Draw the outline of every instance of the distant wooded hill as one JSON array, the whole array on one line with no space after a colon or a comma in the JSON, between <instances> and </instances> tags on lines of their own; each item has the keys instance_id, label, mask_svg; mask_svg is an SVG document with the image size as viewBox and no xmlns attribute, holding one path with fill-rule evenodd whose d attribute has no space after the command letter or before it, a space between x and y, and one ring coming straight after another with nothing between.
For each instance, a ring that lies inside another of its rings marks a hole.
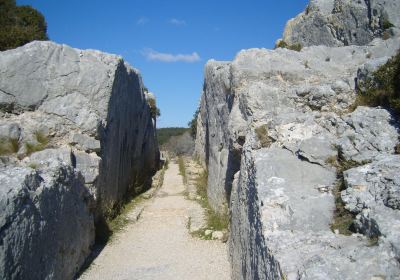
<instances>
[{"instance_id":1,"label":"distant wooded hill","mask_svg":"<svg viewBox=\"0 0 400 280\"><path fill-rule=\"evenodd\" d=\"M175 127L169 127L167 128L161 128L157 129L157 135L158 141L160 146L168 142L171 137L174 136L179 136L183 134L187 131L189 131L189 128Z\"/></svg>"}]
</instances>

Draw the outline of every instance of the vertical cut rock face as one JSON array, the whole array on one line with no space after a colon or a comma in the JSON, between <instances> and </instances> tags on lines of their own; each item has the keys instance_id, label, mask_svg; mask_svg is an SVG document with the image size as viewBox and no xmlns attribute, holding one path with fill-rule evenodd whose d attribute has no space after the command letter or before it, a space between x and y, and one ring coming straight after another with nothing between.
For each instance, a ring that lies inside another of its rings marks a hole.
<instances>
[{"instance_id":1,"label":"vertical cut rock face","mask_svg":"<svg viewBox=\"0 0 400 280\"><path fill-rule=\"evenodd\" d=\"M205 84L201 101L197 132L196 151L208 168L208 194L211 206L221 212L228 203L231 218L229 248L234 279L397 279L400 274L398 224L400 213L398 206L398 178L399 157L394 155L399 135L397 120L386 109L362 107L351 110L355 100L358 81L363 79L395 53L400 45L398 36L386 40L376 39L367 45L342 47L310 46L298 52L280 48L275 50L255 49L241 51L232 62L209 61L205 68ZM336 203L341 197L345 209L354 215L353 235L346 236L332 228L335 219ZM338 158L342 162L352 163L361 167L345 171L343 182L347 189L339 193L336 166ZM340 2L329 1L333 6Z\"/></svg>"},{"instance_id":2,"label":"vertical cut rock face","mask_svg":"<svg viewBox=\"0 0 400 280\"><path fill-rule=\"evenodd\" d=\"M7 177L11 169L21 181L8 181L0 186L5 223L0 230L2 240L0 244L1 265L18 268L6 270L5 278L18 279L20 275L35 271L37 279L67 279L72 277L89 253L89 246L94 242L93 223L121 203L127 194L136 194L144 190L158 166L159 151L149 105L143 92L143 84L139 72L128 65L120 57L93 50L80 50L49 42L32 42L22 47L0 53L0 175ZM48 192L46 187L43 192L36 192L32 207L40 208L20 223L18 219L25 215L25 203L16 204L10 203L18 198L18 192L9 190L32 188L23 182L25 172L36 172L40 182L45 182L49 167L52 162L59 162L74 170L46 186L55 192L61 188L55 197L44 197ZM89 201L86 197L68 194L77 192L76 188L85 188L93 201L87 205L88 213L72 209L78 205L86 205ZM4 246L6 240L21 240L13 244L17 254L10 254L9 247ZM41 206L60 215L56 217L40 213ZM78 221L81 230L69 226L72 218ZM53 238L51 228L61 237L47 243L42 241ZM23 251L26 246L31 246L30 256L25 258ZM36 231L26 243L20 241L32 231ZM73 242L63 237L69 234L74 237ZM74 176L80 178L80 185L73 180ZM38 262L37 267L30 262L31 258ZM67 263L63 258L63 254L69 254ZM68 199L68 204L63 204L64 199ZM54 254L54 260L48 261ZM74 199L66 197L72 195Z\"/></svg>"}]
</instances>

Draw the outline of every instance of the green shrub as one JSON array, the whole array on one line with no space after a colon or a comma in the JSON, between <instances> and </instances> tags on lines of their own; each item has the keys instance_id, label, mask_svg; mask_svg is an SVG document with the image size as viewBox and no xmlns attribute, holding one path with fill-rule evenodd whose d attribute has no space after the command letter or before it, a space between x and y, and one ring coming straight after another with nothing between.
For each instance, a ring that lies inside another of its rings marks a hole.
<instances>
[{"instance_id":1,"label":"green shrub","mask_svg":"<svg viewBox=\"0 0 400 280\"><path fill-rule=\"evenodd\" d=\"M394 26L389 20L385 18L382 22L382 29L386 30L392 27L394 27Z\"/></svg>"},{"instance_id":2,"label":"green shrub","mask_svg":"<svg viewBox=\"0 0 400 280\"><path fill-rule=\"evenodd\" d=\"M297 52L301 51L302 47L303 46L299 43L296 43L292 45L287 44L285 41L281 40L280 40L275 47L276 48L284 48L289 49L295 51L299 51Z\"/></svg>"},{"instance_id":3,"label":"green shrub","mask_svg":"<svg viewBox=\"0 0 400 280\"><path fill-rule=\"evenodd\" d=\"M197 120L200 110L200 108L198 108L195 112L191 121L190 120L188 124L190 131L190 133L193 139L195 139L197 134Z\"/></svg>"},{"instance_id":4,"label":"green shrub","mask_svg":"<svg viewBox=\"0 0 400 280\"><path fill-rule=\"evenodd\" d=\"M48 40L47 31L47 24L42 14L30 6L16 6L15 0L0 0L0 51L2 51L18 47L35 40Z\"/></svg>"},{"instance_id":5,"label":"green shrub","mask_svg":"<svg viewBox=\"0 0 400 280\"><path fill-rule=\"evenodd\" d=\"M154 98L150 98L149 100L148 98L148 103L150 107L151 116L154 120L155 119L161 115L160 111L156 104L156 100Z\"/></svg>"},{"instance_id":6,"label":"green shrub","mask_svg":"<svg viewBox=\"0 0 400 280\"><path fill-rule=\"evenodd\" d=\"M400 113L400 50L396 55L389 59L387 63L379 67L373 74L372 78L368 79L364 82L363 86L366 90L363 92L359 91L356 102L358 105L375 106L381 106L393 109L396 113Z\"/></svg>"}]
</instances>

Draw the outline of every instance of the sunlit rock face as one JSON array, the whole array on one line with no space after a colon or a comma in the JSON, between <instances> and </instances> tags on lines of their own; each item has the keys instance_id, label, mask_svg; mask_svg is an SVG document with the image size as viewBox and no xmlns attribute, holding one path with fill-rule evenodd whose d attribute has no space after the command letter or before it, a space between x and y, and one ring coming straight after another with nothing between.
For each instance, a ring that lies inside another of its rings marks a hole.
<instances>
[{"instance_id":1,"label":"sunlit rock face","mask_svg":"<svg viewBox=\"0 0 400 280\"><path fill-rule=\"evenodd\" d=\"M378 0L364 1L342 0L311 0L305 11L287 22L282 39L289 45L298 44L305 46L319 45L334 46L361 45L365 45L369 43L375 38L385 38L400 34L400 20L399 16L400 10L400 3L396 0Z\"/></svg>"},{"instance_id":2,"label":"sunlit rock face","mask_svg":"<svg viewBox=\"0 0 400 280\"><path fill-rule=\"evenodd\" d=\"M232 62L209 61L205 68L205 80L198 121L196 151L208 169L208 198L213 209L222 213L228 204L231 222L229 246L233 279L396 279L400 275L398 225L400 212L396 205L400 187L397 180L399 157L394 156L399 134L397 119L384 108L354 107L358 83L394 55L400 45L399 37L394 35L387 40L371 37L367 40L349 44L322 38L320 42L309 41L300 52L279 48L274 50L252 49L240 51ZM346 236L332 229L338 199L343 200L343 207L352 213L354 235ZM333 8L345 5L346 1L314 1L308 9L319 9L318 13L329 14ZM338 179L337 159L357 167L344 172L344 181ZM398 21L398 14L386 14L395 25ZM398 3L390 2L383 10L396 8ZM346 191L337 191L339 182L347 186ZM300 31L293 30L297 37L303 36Z\"/></svg>"},{"instance_id":3,"label":"sunlit rock face","mask_svg":"<svg viewBox=\"0 0 400 280\"><path fill-rule=\"evenodd\" d=\"M56 217L61 229L69 223L63 211L70 211L78 221L92 219L89 223L82 223L85 232L93 232L93 222L105 215L114 207L122 202L127 193L134 194L143 191L151 177L158 167L159 152L155 134L155 126L144 92L140 73L125 63L121 57L92 50L80 50L50 42L32 42L22 47L0 53L0 136L3 155L0 162L1 172L8 172L16 167L38 170L38 176L42 176L53 162L59 162L74 170L70 176L78 176L82 187L88 192L91 201L87 207L91 218L79 216L84 212L68 210L74 203L86 205L88 201L87 197L75 195L69 206L59 205L60 216ZM78 239L76 243L56 241L39 251L31 258L45 258L54 251L78 251L70 258L68 266L74 267L67 271L60 268L65 265L57 257L52 264L52 268L42 267L43 271L37 279L51 278L58 279L65 279L78 269L89 253L88 244L93 244L94 234L82 234L81 238L73 226L64 235L70 234ZM35 218L28 218L22 226L39 228L29 246L40 246L35 243L50 237L50 232L36 223L42 223ZM62 187L66 190L55 195L54 202L63 200L70 190L74 192L77 185L74 180L62 177ZM4 260L9 265L15 265L21 261L22 255L16 255L11 258L7 253ZM13 227L5 227L0 230L2 235L15 240ZM17 192L7 192L4 188L3 193L5 201L13 200ZM9 212L16 217L24 210L18 209ZM43 198L43 191L34 194L39 202ZM58 184L49 183L49 188L57 192ZM53 228L54 219L43 220ZM15 188L24 186L17 182ZM17 242L14 246L26 246ZM6 202L4 208L12 207ZM19 275L7 274L12 278ZM56 205L49 206L56 210ZM5 247L0 249L5 254ZM49 198L45 203L53 201ZM16 229L22 225L15 225Z\"/></svg>"}]
</instances>

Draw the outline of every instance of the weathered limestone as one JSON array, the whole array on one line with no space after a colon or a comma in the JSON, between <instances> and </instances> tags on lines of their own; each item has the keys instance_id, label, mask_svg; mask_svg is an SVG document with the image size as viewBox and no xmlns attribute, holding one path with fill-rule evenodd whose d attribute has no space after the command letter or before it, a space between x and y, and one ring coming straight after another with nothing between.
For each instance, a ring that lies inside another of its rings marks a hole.
<instances>
[{"instance_id":1,"label":"weathered limestone","mask_svg":"<svg viewBox=\"0 0 400 280\"><path fill-rule=\"evenodd\" d=\"M359 107L351 111L356 95L356 90L370 73L395 53L400 45L400 39L396 36L388 40L374 39L365 32L369 44L362 46L331 47L344 45L343 41L330 41L321 35L321 43L329 46L309 46L298 52L280 48L275 50L255 49L241 51L232 62L209 61L205 68L205 85L201 101L196 143L196 150L209 169L208 194L210 203L214 210L222 212L226 204L230 204L230 252L234 279L396 279L400 276L398 222L400 218L398 210L379 204L356 210L352 209L353 204L359 205L360 185L367 196L376 183L364 179L374 177L381 184L376 194L380 197L390 197L395 204L400 185L396 183L397 156L392 156L399 141L398 125L390 112L382 108ZM363 165L371 164L348 172L357 182L344 181L357 186L341 193L346 207L356 215L354 223L358 231L351 236L345 236L331 229L336 208L334 192L338 182L336 166L338 159ZM320 12L331 14L331 6L351 5L344 1L314 1L309 5L319 5ZM303 23L302 28L311 34L309 27ZM398 19L398 14L391 14L393 22ZM364 44L364 40L357 43L349 40L349 44ZM293 31L301 38L301 31ZM309 44L319 44L310 39ZM384 157L391 159L382 163ZM339 16L347 17L347 12Z\"/></svg>"},{"instance_id":2,"label":"weathered limestone","mask_svg":"<svg viewBox=\"0 0 400 280\"><path fill-rule=\"evenodd\" d=\"M355 223L354 223L356 230L372 238L380 238L389 243L393 248L397 258L400 257L400 180L399 174L400 168L400 156L395 155L389 156L380 156L375 162L356 168L350 169L344 173L344 181L347 187L341 194L343 200L346 204L346 208L355 214L357 214Z\"/></svg>"},{"instance_id":3,"label":"weathered limestone","mask_svg":"<svg viewBox=\"0 0 400 280\"><path fill-rule=\"evenodd\" d=\"M120 57L91 50L80 50L49 42L32 42L22 47L0 53L0 146L5 144L0 161L0 193L3 212L0 234L0 255L1 279L72 279L90 252L90 247L94 241L94 224L122 202L127 193L134 194L145 190L152 175L158 167L159 153L155 133L155 128L139 72L128 65ZM29 201L29 209L25 207L24 201ZM59 162L61 167L53 167L55 162Z\"/></svg>"},{"instance_id":4,"label":"weathered limestone","mask_svg":"<svg viewBox=\"0 0 400 280\"><path fill-rule=\"evenodd\" d=\"M100 209L110 208L120 201L127 191L134 188L138 191L146 179L156 170L158 162L158 148L155 139L155 131L139 73L124 62L121 57L90 50L79 50L49 42L33 42L23 47L0 53L0 107L5 116L0 122L5 137L14 137L19 140L20 146L18 154L21 159L27 155L26 143L38 145L37 133L49 139L49 146L59 147L67 145L74 146L77 165L86 168L89 163L92 173L85 172L89 177L84 180L93 189ZM6 128L12 124L14 128Z\"/></svg>"},{"instance_id":5,"label":"weathered limestone","mask_svg":"<svg viewBox=\"0 0 400 280\"><path fill-rule=\"evenodd\" d=\"M19 167L0 169L0 183L1 187L0 198L0 278L5 279L72 279L84 262L89 253L94 240L93 200L84 185L83 177L70 166L56 160L52 160L42 168L35 170L29 168Z\"/></svg>"},{"instance_id":6,"label":"weathered limestone","mask_svg":"<svg viewBox=\"0 0 400 280\"><path fill-rule=\"evenodd\" d=\"M340 48L333 48L321 46L307 48L300 52L283 49L272 50L253 49L240 52L232 63L209 61L205 69L205 86L200 107L198 134L196 140L196 151L209 167L209 197L213 208L221 212L229 196L233 176L240 168L240 153L250 126L255 129L265 125L267 129L267 139L322 165L331 156L337 154L332 149L332 145L341 144L344 148L350 132L355 135L364 133L351 132L350 120L343 120L332 112L345 112L355 99L355 78L360 67L371 60L383 57L389 57L395 53L400 42L398 38L385 41L377 40L368 46L352 46ZM371 118L369 126L372 131L369 135L374 135L376 128L373 124L378 117L387 122L391 121L387 112L376 111ZM382 143L378 145L387 145L387 149L392 150L397 141L396 132L388 123L389 143ZM311 145L316 145L324 148L313 151L324 154L306 155L311 153ZM360 109L359 113L352 117L356 120L365 113ZM339 135L343 135L342 142L337 142ZM377 140L370 136L371 142L382 142Z\"/></svg>"},{"instance_id":7,"label":"weathered limestone","mask_svg":"<svg viewBox=\"0 0 400 280\"><path fill-rule=\"evenodd\" d=\"M400 3L396 0L376 0L364 1L342 0L311 0L305 12L302 13L287 22L283 36L283 41L290 45L297 44L304 46L321 45L332 46L365 45L369 43L375 38L383 36L385 38L399 34L400 22Z\"/></svg>"}]
</instances>

